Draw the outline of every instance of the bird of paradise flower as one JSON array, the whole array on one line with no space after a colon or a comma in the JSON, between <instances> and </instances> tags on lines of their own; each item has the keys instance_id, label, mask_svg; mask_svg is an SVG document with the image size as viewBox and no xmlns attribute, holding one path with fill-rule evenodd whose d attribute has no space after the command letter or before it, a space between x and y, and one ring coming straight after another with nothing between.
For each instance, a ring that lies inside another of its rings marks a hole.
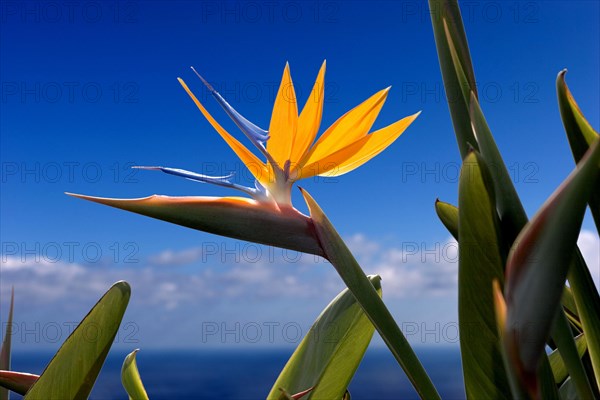
<instances>
[{"instance_id":1,"label":"bird of paradise flower","mask_svg":"<svg viewBox=\"0 0 600 400\"><path fill-rule=\"evenodd\" d=\"M204 107L182 79L177 79L204 116L256 178L255 187L245 187L231 181L231 175L214 177L174 168L160 167L136 167L142 169L157 170L196 181L228 187L245 193L250 197L173 197L156 195L137 199L113 199L71 194L77 197L145 215L188 227L225 236L321 255L323 251L316 238L310 218L295 209L291 203L291 189L295 181L315 176L339 176L354 170L376 156L396 140L417 117L420 112L399 120L379 130L369 133L388 95L389 87L378 92L339 118L315 141L321 122L323 110L326 62L321 67L309 97L300 114L288 63L286 64L276 98L268 131L250 122L239 113L199 74L194 70L216 100L243 133L265 158L264 162L223 128Z\"/></svg>"}]
</instances>

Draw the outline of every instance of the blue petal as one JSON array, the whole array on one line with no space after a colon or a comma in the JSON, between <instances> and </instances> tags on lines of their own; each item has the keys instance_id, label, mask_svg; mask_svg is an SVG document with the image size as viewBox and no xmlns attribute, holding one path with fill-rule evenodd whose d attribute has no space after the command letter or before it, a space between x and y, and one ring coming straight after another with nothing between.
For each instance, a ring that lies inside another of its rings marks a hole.
<instances>
[{"instance_id":1,"label":"blue petal","mask_svg":"<svg viewBox=\"0 0 600 400\"><path fill-rule=\"evenodd\" d=\"M225 187L236 189L248 194L258 200L262 200L267 195L260 190L254 188L250 188L231 182L230 180L234 175L233 173L225 176L211 176L200 174L185 170L158 166L135 166L132 168L148 170L158 170L168 174L183 177L187 179L199 182L212 184Z\"/></svg>"},{"instance_id":2,"label":"blue petal","mask_svg":"<svg viewBox=\"0 0 600 400\"><path fill-rule=\"evenodd\" d=\"M193 67L191 67L192 69L201 80L217 101L239 128L255 145L259 144L264 147L264 143L269 139L268 131L265 130L252 123L236 111Z\"/></svg>"}]
</instances>

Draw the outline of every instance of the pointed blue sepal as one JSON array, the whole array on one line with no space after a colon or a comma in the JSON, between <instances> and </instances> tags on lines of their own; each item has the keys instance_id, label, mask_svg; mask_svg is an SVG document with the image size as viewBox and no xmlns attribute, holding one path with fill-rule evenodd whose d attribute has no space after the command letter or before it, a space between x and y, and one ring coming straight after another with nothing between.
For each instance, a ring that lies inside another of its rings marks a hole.
<instances>
[{"instance_id":1,"label":"pointed blue sepal","mask_svg":"<svg viewBox=\"0 0 600 400\"><path fill-rule=\"evenodd\" d=\"M264 148L264 145L269 138L269 132L261 128L249 121L234 109L193 67L191 67L194 72L201 80L224 110L244 134L256 145Z\"/></svg>"},{"instance_id":2,"label":"pointed blue sepal","mask_svg":"<svg viewBox=\"0 0 600 400\"><path fill-rule=\"evenodd\" d=\"M134 166L135 169L152 170L162 171L164 173L185 178L197 182L214 184L215 185L239 190L249 195L257 200L264 200L266 197L266 192L257 188L250 188L231 182L231 178L235 175L233 173L223 176L212 176L200 174L185 170L158 166Z\"/></svg>"}]
</instances>

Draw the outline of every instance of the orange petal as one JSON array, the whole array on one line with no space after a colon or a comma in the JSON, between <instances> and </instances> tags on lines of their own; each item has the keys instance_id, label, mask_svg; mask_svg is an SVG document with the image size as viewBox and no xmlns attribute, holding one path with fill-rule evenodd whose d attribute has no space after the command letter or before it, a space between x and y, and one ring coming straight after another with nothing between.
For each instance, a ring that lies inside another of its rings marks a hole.
<instances>
[{"instance_id":1,"label":"orange petal","mask_svg":"<svg viewBox=\"0 0 600 400\"><path fill-rule=\"evenodd\" d=\"M372 133L337 151L332 154L303 167L300 175L301 179L316 175L327 176L340 176L357 168L376 156L395 141L418 116L420 112L404 118L386 127Z\"/></svg>"},{"instance_id":2,"label":"orange petal","mask_svg":"<svg viewBox=\"0 0 600 400\"><path fill-rule=\"evenodd\" d=\"M324 132L301 163L300 166L311 164L351 144L367 135L379 113L387 97L390 88L387 88L378 92L365 101L342 116Z\"/></svg>"},{"instance_id":3,"label":"orange petal","mask_svg":"<svg viewBox=\"0 0 600 400\"><path fill-rule=\"evenodd\" d=\"M277 95L274 106L270 123L269 132L270 138L267 143L267 150L281 169L285 169L285 164L290 158L293 144L295 139L298 123L298 113L296 97L294 88L290 73L289 65L286 63L280 86Z\"/></svg>"},{"instance_id":4,"label":"orange petal","mask_svg":"<svg viewBox=\"0 0 600 400\"><path fill-rule=\"evenodd\" d=\"M256 178L260 182L264 185L269 182L269 173L265 164L249 150L223 128L204 107L188 87L182 79L178 78L178 80L185 90L208 121L226 142Z\"/></svg>"},{"instance_id":5,"label":"orange petal","mask_svg":"<svg viewBox=\"0 0 600 400\"><path fill-rule=\"evenodd\" d=\"M95 197L66 193L72 196L136 213L191 228L223 236L319 255L323 254L320 246L314 234L314 229L311 219L292 207L278 208L270 204L239 197L173 197L156 195L137 199L119 199Z\"/></svg>"},{"instance_id":6,"label":"orange petal","mask_svg":"<svg viewBox=\"0 0 600 400\"><path fill-rule=\"evenodd\" d=\"M293 168L305 155L314 141L319 129L322 117L324 97L324 79L326 67L326 62L324 61L319 72L311 92L299 117L297 132L293 142L290 160Z\"/></svg>"}]
</instances>

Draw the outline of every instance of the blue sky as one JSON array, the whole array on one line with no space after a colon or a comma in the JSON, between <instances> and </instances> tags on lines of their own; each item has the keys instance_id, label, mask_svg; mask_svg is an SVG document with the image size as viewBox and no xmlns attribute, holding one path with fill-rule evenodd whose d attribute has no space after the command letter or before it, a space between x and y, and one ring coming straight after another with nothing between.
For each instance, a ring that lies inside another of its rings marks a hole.
<instances>
[{"instance_id":1,"label":"blue sky","mask_svg":"<svg viewBox=\"0 0 600 400\"><path fill-rule=\"evenodd\" d=\"M110 283L123 278L131 282L134 290L122 337L135 340L135 347L271 346L267 333L273 325L277 345L295 344L283 327L298 325L304 330L342 286L331 267L322 261L218 237L67 197L63 191L113 197L139 197L156 193L174 195L228 195L229 191L156 173L128 169L132 165L163 165L210 173L236 172L241 182L249 177L236 157L202 117L175 79L181 76L215 116L232 134L238 132L188 68L193 64L240 112L262 127L268 127L274 96L285 62L289 62L300 102L304 102L323 60L327 59L326 96L322 130L345 112L383 87L393 86L374 128L381 127L422 109L422 115L390 148L360 169L338 178L303 181L356 253L367 272L383 275L384 296L398 319L411 334L411 341L450 343L456 316L456 247L436 217L433 206L436 197L456 204L459 158L445 100L428 12L423 1L160 2L3 2L1 6L1 142L2 184L0 209L2 253L0 296L4 312L11 284L17 289L16 322L40 334L24 334L15 348L56 347L72 321L79 320ZM471 1L462 4L482 105L528 213L532 215L574 166L556 105L554 80L561 69L568 68L567 82L593 127L599 127L600 11L597 1L549 1L535 2ZM590 218L586 218L581 242L593 265L598 266L598 238ZM244 331L257 325L263 334L260 341L244 340ZM213 327L236 330L242 337L209 333ZM307 211L297 192L293 201L300 210ZM133 345L124 339L118 344L128 348Z\"/></svg>"}]
</instances>

